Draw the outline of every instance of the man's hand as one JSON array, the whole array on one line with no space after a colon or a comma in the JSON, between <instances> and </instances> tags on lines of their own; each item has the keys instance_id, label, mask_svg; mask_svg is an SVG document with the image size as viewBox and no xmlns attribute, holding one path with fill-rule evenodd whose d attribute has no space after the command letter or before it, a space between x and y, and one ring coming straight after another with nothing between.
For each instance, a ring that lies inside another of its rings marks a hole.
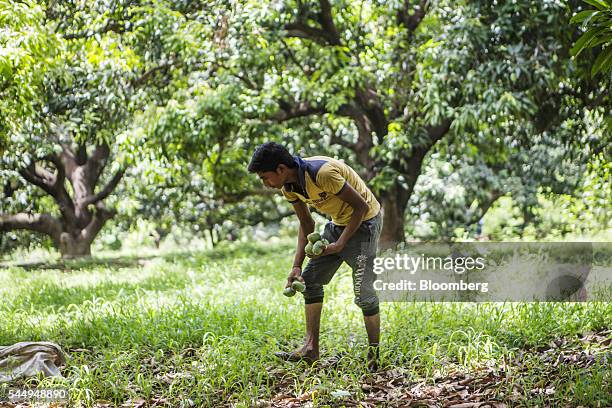
<instances>
[{"instance_id":1,"label":"man's hand","mask_svg":"<svg viewBox=\"0 0 612 408\"><path fill-rule=\"evenodd\" d=\"M324 250L321 254L317 255L307 255L309 258L313 259L328 255L329 255L341 252L344 248L344 247L345 246L338 242L332 242L326 246Z\"/></svg>"},{"instance_id":2,"label":"man's hand","mask_svg":"<svg viewBox=\"0 0 612 408\"><path fill-rule=\"evenodd\" d=\"M301 272L302 272L300 267L293 267L292 270L287 279L287 284L286 282L285 288L290 287L293 281L297 280L302 282L304 284L304 280L301 276Z\"/></svg>"}]
</instances>

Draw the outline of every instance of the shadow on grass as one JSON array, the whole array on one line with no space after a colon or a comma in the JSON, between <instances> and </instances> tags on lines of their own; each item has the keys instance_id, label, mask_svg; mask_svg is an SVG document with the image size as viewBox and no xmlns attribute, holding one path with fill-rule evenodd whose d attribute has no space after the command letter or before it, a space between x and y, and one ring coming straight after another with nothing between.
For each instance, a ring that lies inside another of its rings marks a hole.
<instances>
[{"instance_id":1,"label":"shadow on grass","mask_svg":"<svg viewBox=\"0 0 612 408\"><path fill-rule=\"evenodd\" d=\"M87 257L71 260L63 260L56 262L39 261L31 262L24 262L18 263L8 262L0 264L0 267L14 267L21 268L27 271L52 270L67 271L84 269L101 266L105 266L118 269L142 266L144 261L160 257L154 254L147 256L132 256L110 257Z\"/></svg>"},{"instance_id":2,"label":"shadow on grass","mask_svg":"<svg viewBox=\"0 0 612 408\"><path fill-rule=\"evenodd\" d=\"M144 256L140 255L122 255L102 257L87 257L70 260L62 260L55 262L42 261L24 262L8 262L0 263L0 268L17 267L27 271L56 270L67 272L103 266L115 269L142 267L149 261L153 259L159 259L168 262L177 263L197 264L207 260L221 260L230 258L243 258L267 255L276 250L259 244L249 243L232 243L220 245L214 249L202 250L182 250L165 253L152 254Z\"/></svg>"}]
</instances>

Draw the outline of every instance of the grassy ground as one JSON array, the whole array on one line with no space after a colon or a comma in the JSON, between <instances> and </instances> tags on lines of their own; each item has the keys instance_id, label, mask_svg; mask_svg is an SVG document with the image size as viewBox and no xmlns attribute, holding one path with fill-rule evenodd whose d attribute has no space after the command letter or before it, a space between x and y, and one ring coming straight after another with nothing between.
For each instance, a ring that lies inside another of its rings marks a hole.
<instances>
[{"instance_id":1,"label":"grassy ground","mask_svg":"<svg viewBox=\"0 0 612 408\"><path fill-rule=\"evenodd\" d=\"M224 247L213 252L172 253L161 257L105 259L95 262L27 268L10 267L0 270L0 345L28 340L52 341L61 345L69 356L63 379L28 380L9 384L13 388L27 385L64 386L69 388L72 406L326 406L402 406L448 406L454 403L490 401L490 406L611 406L612 373L610 367L612 308L610 303L568 304L478 304L440 303L384 304L382 308L383 334L383 366L377 374L364 372L366 338L360 311L352 302L350 271L344 266L327 289L322 326L322 362L314 367L277 361L272 352L297 347L303 337L303 309L301 297L287 298L282 295L283 284L292 260L292 245L284 244L266 247L256 244Z\"/></svg>"}]
</instances>

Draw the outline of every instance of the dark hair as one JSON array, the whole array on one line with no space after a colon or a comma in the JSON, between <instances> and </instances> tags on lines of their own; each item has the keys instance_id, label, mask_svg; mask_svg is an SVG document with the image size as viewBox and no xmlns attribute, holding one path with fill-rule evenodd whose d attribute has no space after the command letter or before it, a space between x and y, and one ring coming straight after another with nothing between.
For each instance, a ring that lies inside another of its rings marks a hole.
<instances>
[{"instance_id":1,"label":"dark hair","mask_svg":"<svg viewBox=\"0 0 612 408\"><path fill-rule=\"evenodd\" d=\"M248 171L251 173L262 171L275 171L280 164L283 164L290 168L297 167L295 163L294 158L288 150L284 146L274 142L267 142L258 146L255 150L248 166Z\"/></svg>"}]
</instances>

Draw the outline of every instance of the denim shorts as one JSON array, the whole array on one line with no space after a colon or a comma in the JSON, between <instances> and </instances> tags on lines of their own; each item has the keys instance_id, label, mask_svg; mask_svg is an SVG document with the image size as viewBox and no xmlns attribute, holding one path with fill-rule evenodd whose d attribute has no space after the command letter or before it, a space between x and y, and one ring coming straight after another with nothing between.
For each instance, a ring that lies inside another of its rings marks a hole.
<instances>
[{"instance_id":1,"label":"denim shorts","mask_svg":"<svg viewBox=\"0 0 612 408\"><path fill-rule=\"evenodd\" d=\"M379 300L373 285L376 276L373 271L374 260L382 227L382 216L380 212L376 216L361 223L358 229L341 252L316 258L310 259L302 273L307 288L303 294L306 304L323 302L324 292L323 286L329 283L340 266L345 262L351 267L352 271L354 298L355 304L361 308L364 315L369 316L379 313ZM331 242L337 241L345 228L328 221L321 236Z\"/></svg>"}]
</instances>

